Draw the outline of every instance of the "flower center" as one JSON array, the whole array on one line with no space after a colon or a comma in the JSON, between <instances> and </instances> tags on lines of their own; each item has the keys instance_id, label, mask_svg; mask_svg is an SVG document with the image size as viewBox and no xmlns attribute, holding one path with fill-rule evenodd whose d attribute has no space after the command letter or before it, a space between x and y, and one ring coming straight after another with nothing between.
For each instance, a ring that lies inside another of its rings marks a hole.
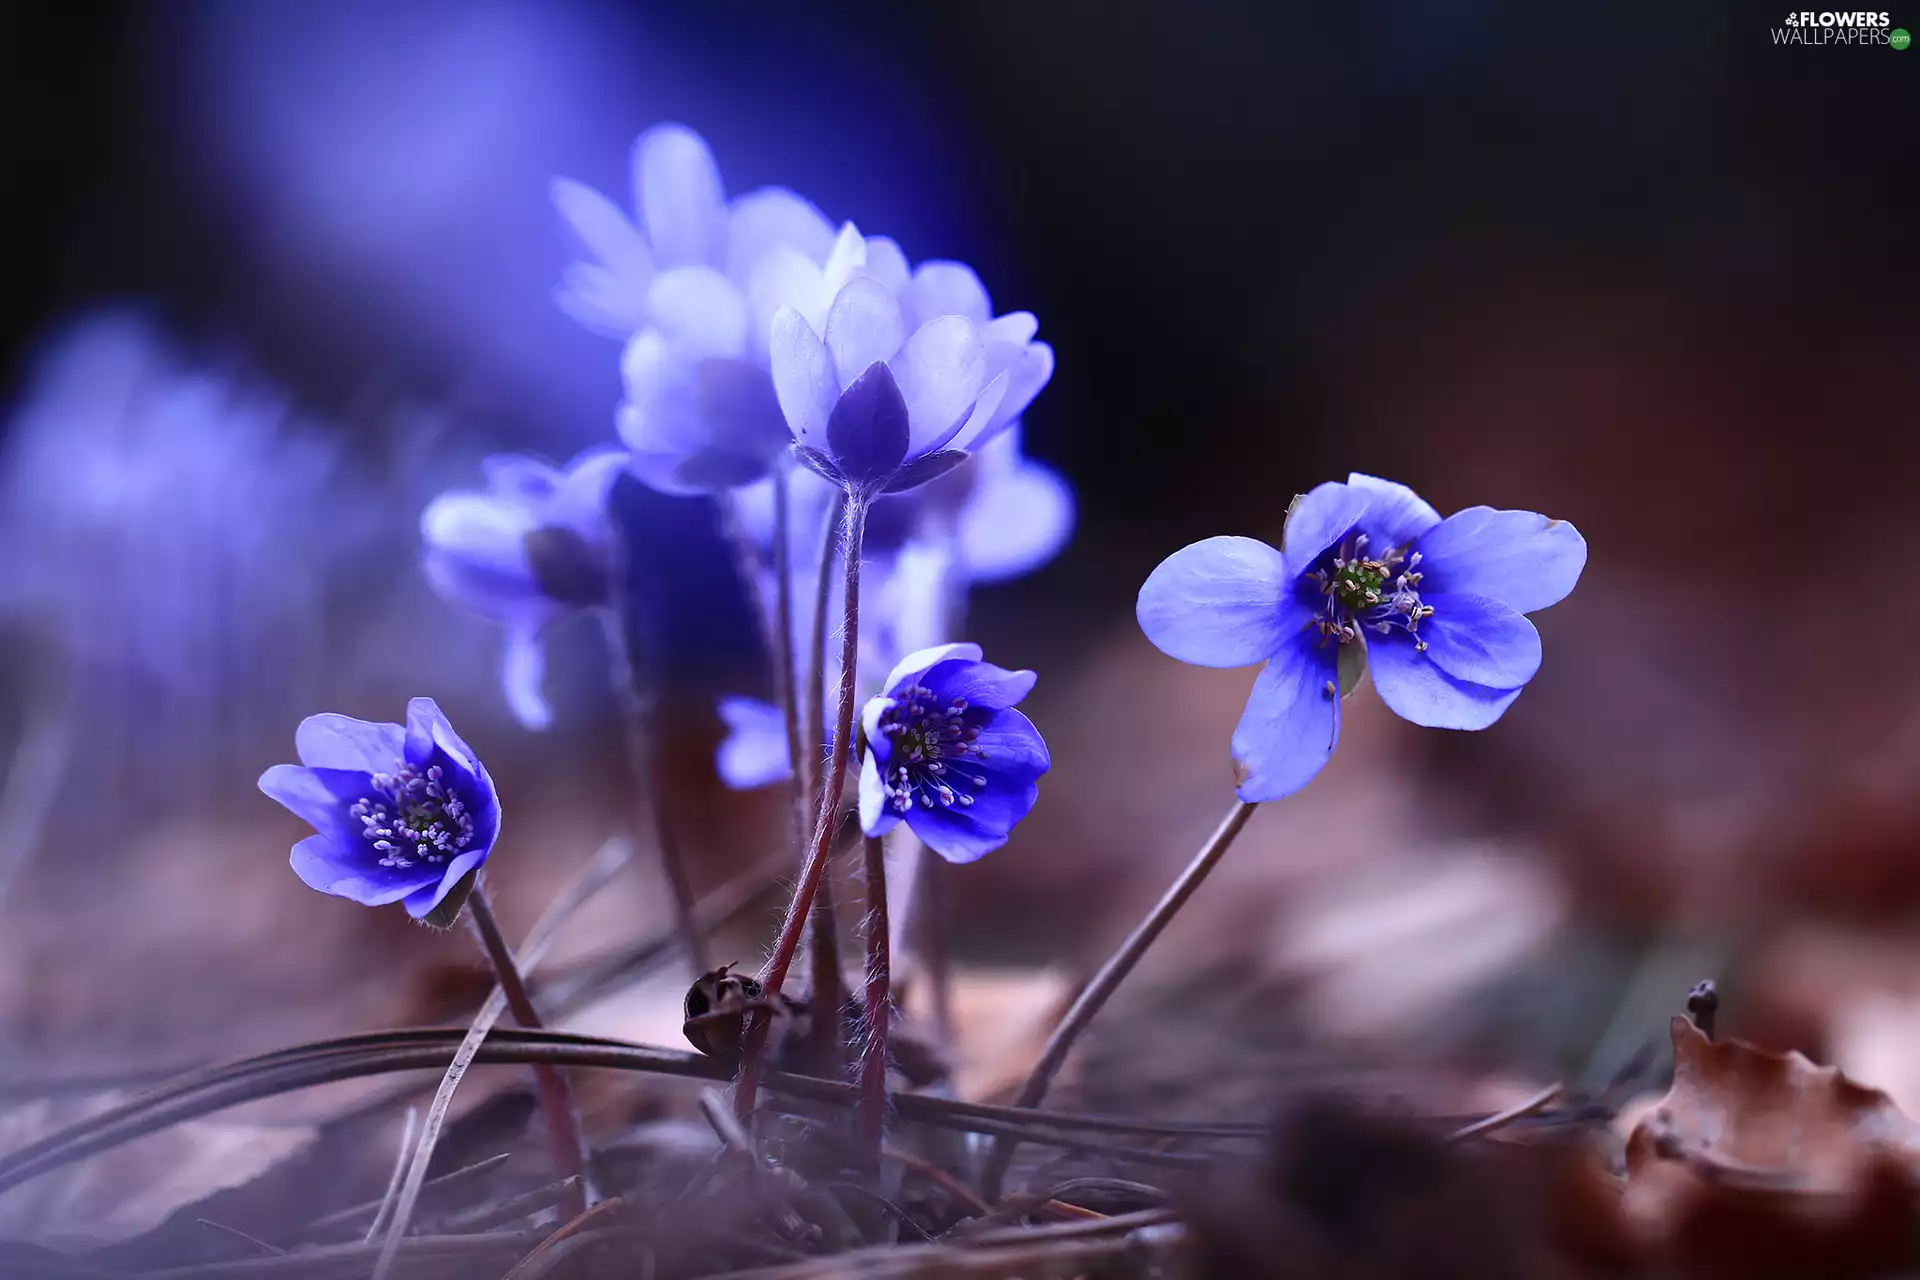
<instances>
[{"instance_id":1,"label":"flower center","mask_svg":"<svg viewBox=\"0 0 1920 1280\"><path fill-rule=\"evenodd\" d=\"M964 767L969 758L984 758L985 750L978 744L979 728L963 720L969 704L964 698L954 698L943 708L938 707L931 691L918 685L904 689L879 721L879 732L892 739L892 759L884 782L892 807L902 814L918 804L927 808L973 805L975 796L965 788L986 786L987 778Z\"/></svg>"},{"instance_id":2,"label":"flower center","mask_svg":"<svg viewBox=\"0 0 1920 1280\"><path fill-rule=\"evenodd\" d=\"M446 786L442 768L436 764L422 771L405 764L395 773L372 776L373 794L358 800L349 810L349 816L361 822L363 835L380 855L380 866L405 869L420 863L439 865L466 847L474 836L474 823L465 803Z\"/></svg>"},{"instance_id":3,"label":"flower center","mask_svg":"<svg viewBox=\"0 0 1920 1280\"><path fill-rule=\"evenodd\" d=\"M1316 582L1324 599L1324 611L1312 622L1324 636L1344 645L1360 640L1363 627L1386 636L1398 628L1412 637L1416 650L1425 651L1427 644L1418 634L1418 625L1436 612L1422 600L1418 589L1424 575L1418 569L1423 557L1419 552L1408 553L1404 548L1391 548L1375 555L1367 552L1368 536L1360 532L1343 541L1334 551L1328 566L1311 571L1306 577Z\"/></svg>"}]
</instances>

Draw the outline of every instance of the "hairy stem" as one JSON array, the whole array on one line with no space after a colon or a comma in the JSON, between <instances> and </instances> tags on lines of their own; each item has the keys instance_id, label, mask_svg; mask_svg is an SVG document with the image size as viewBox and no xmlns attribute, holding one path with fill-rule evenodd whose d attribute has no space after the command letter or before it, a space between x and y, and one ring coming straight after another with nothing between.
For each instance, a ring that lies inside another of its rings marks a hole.
<instances>
[{"instance_id":1,"label":"hairy stem","mask_svg":"<svg viewBox=\"0 0 1920 1280\"><path fill-rule=\"evenodd\" d=\"M864 842L867 905L865 933L867 969L863 1015L865 1033L860 1058L858 1117L859 1146L870 1170L878 1172L888 1107L887 1082L891 1004L890 975L890 938L888 914L886 858L881 837L867 836Z\"/></svg>"},{"instance_id":2,"label":"hairy stem","mask_svg":"<svg viewBox=\"0 0 1920 1280\"><path fill-rule=\"evenodd\" d=\"M1246 823L1256 805L1239 799L1176 881L1096 973L1051 1034L1014 1105L1033 1108L1040 1101L1077 1040L1140 959L1223 856ZM983 1195L990 1201L996 1201L1017 1144L1001 1138L991 1152L983 1178Z\"/></svg>"},{"instance_id":3,"label":"hairy stem","mask_svg":"<svg viewBox=\"0 0 1920 1280\"><path fill-rule=\"evenodd\" d=\"M842 641L842 659L835 726L812 841L773 953L759 978L768 1001L780 994L828 864L839 796L844 784L854 713L859 615L860 568L866 509L865 498L850 494L844 506L845 607ZM762 1012L749 1016L735 1110L744 1120L753 1112L770 1021Z\"/></svg>"},{"instance_id":4,"label":"hairy stem","mask_svg":"<svg viewBox=\"0 0 1920 1280\"><path fill-rule=\"evenodd\" d=\"M559 1177L579 1179L584 1192L589 1185L584 1141L578 1115L564 1076L558 1067L544 1064L535 1067L536 1083L542 1107L546 1114L549 1139ZM467 904L467 913L495 972L496 979L516 1022L526 1029L542 1029L544 1025L530 997L524 976L495 918L484 884L477 881Z\"/></svg>"},{"instance_id":5,"label":"hairy stem","mask_svg":"<svg viewBox=\"0 0 1920 1280\"><path fill-rule=\"evenodd\" d=\"M838 502L825 523L818 560L809 641L809 666L805 696L807 714L804 741L815 745L794 755L800 836L797 841L804 847L805 836L820 820L821 806L826 803L818 789L818 745L825 738L823 677L831 585L842 516ZM830 861L821 878L810 913L810 1020L818 1060L813 1069L837 1072L842 1066L842 1014L847 997L839 954L836 896Z\"/></svg>"},{"instance_id":6,"label":"hairy stem","mask_svg":"<svg viewBox=\"0 0 1920 1280\"><path fill-rule=\"evenodd\" d=\"M612 662L611 679L621 704L629 768L635 784L634 809L644 811L633 816L635 843L641 842L640 830L649 822L672 900L676 928L693 973L702 974L709 970L703 938L694 918L695 896L685 858L665 802L666 788L656 728L657 699L640 666L640 656L623 609L616 607L603 613Z\"/></svg>"}]
</instances>

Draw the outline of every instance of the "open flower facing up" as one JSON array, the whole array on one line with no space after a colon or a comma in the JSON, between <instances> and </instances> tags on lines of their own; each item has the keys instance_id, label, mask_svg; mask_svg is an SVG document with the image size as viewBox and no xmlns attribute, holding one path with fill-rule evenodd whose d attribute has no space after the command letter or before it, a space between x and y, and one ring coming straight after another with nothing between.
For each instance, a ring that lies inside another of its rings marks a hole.
<instances>
[{"instance_id":1,"label":"open flower facing up","mask_svg":"<svg viewBox=\"0 0 1920 1280\"><path fill-rule=\"evenodd\" d=\"M909 278L887 281L887 271L856 275L835 294L820 331L801 309L785 305L774 314L770 338L773 379L800 460L834 482L862 496L907 491L944 473L1016 419L1052 376L1052 349L1032 340L1037 321L1024 311L989 320L987 298L971 271L955 263L927 263Z\"/></svg>"},{"instance_id":2,"label":"open flower facing up","mask_svg":"<svg viewBox=\"0 0 1920 1280\"><path fill-rule=\"evenodd\" d=\"M503 682L509 706L523 725L537 730L551 723L551 711L541 692L544 663L543 634L551 625L583 610L607 603L613 537L606 511L608 489L626 464L626 453L610 447L583 452L562 471L536 459L514 455L496 455L482 464L490 486L486 492L453 491L437 498L423 511L424 572L438 595L507 629Z\"/></svg>"},{"instance_id":3,"label":"open flower facing up","mask_svg":"<svg viewBox=\"0 0 1920 1280\"><path fill-rule=\"evenodd\" d=\"M1324 767L1338 738L1341 698L1368 668L1383 702L1402 718L1430 728L1482 729L1497 720L1536 672L1542 659L1539 635L1524 615L1559 602L1573 589L1586 562L1586 543L1573 525L1530 512L1471 507L1444 519L1406 486L1356 474L1299 497L1286 520L1283 551L1245 537L1216 537L1185 547L1154 569L1139 593L1136 616L1149 639L1166 654L1196 665L1231 668L1265 661L1231 743L1243 801L1266 801L1298 791Z\"/></svg>"},{"instance_id":4,"label":"open flower facing up","mask_svg":"<svg viewBox=\"0 0 1920 1280\"><path fill-rule=\"evenodd\" d=\"M947 644L909 654L888 676L884 693L865 704L861 721L868 747L860 779L860 818L867 835L880 836L903 820L924 844L950 862L970 862L1005 844L1013 827L1031 811L1037 799L1037 779L1051 767L1047 747L1031 720L1014 708L1032 688L1037 677L1030 671L1009 671L981 661L982 650L974 644Z\"/></svg>"},{"instance_id":5,"label":"open flower facing up","mask_svg":"<svg viewBox=\"0 0 1920 1280\"><path fill-rule=\"evenodd\" d=\"M260 776L259 789L314 827L316 833L293 846L290 864L304 882L316 890L372 906L403 900L411 916L422 919L443 905L486 860L498 837L501 813L497 792L483 765L430 697L409 702L406 725L368 722L337 714L314 715L302 721L295 738L301 765L276 765Z\"/></svg>"}]
</instances>

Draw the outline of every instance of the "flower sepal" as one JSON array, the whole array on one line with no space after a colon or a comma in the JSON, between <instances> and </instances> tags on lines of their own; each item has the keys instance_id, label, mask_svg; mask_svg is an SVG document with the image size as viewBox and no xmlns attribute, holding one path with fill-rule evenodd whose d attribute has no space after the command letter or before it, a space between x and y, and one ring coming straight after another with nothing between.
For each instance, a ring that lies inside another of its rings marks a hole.
<instances>
[{"instance_id":1,"label":"flower sepal","mask_svg":"<svg viewBox=\"0 0 1920 1280\"><path fill-rule=\"evenodd\" d=\"M418 922L439 931L448 931L456 925L470 897L477 887L480 871L478 866L469 871L449 890L444 898L431 911L417 918Z\"/></svg>"}]
</instances>

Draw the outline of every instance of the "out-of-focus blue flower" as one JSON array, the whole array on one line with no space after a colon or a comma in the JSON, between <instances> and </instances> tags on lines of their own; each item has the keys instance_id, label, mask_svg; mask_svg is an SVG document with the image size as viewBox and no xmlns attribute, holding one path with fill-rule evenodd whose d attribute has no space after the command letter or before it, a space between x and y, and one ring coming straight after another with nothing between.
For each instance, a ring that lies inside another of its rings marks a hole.
<instances>
[{"instance_id":1,"label":"out-of-focus blue flower","mask_svg":"<svg viewBox=\"0 0 1920 1280\"><path fill-rule=\"evenodd\" d=\"M969 481L956 518L962 572L970 583L996 583L1016 579L1041 567L1057 555L1071 535L1076 513L1071 489L1057 472L1025 457L1020 448L1020 429L1017 423L982 446L968 472L955 477Z\"/></svg>"},{"instance_id":2,"label":"out-of-focus blue flower","mask_svg":"<svg viewBox=\"0 0 1920 1280\"><path fill-rule=\"evenodd\" d=\"M315 828L316 833L293 845L290 864L303 881L316 890L374 907L401 900L415 919L426 917L486 861L499 835L501 811L496 790L484 766L430 697L410 700L406 724L374 723L336 714L310 715L295 734L300 765L275 765L260 776L259 789Z\"/></svg>"},{"instance_id":3,"label":"out-of-focus blue flower","mask_svg":"<svg viewBox=\"0 0 1920 1280\"><path fill-rule=\"evenodd\" d=\"M879 837L903 820L921 841L950 862L971 862L1005 843L1013 827L1030 812L1037 799L1037 779L1051 767L1047 748L1034 724L1015 708L1037 680L1032 671L1009 671L984 662L977 644L947 644L911 653L889 674L883 694L867 702L861 716L868 747L860 778L860 813L863 830Z\"/></svg>"},{"instance_id":4,"label":"out-of-focus blue flower","mask_svg":"<svg viewBox=\"0 0 1920 1280\"><path fill-rule=\"evenodd\" d=\"M1471 507L1445 519L1406 486L1354 473L1346 483L1324 483L1296 501L1285 522L1284 552L1248 537L1215 537L1186 547L1157 566L1138 594L1137 617L1148 638L1168 655L1199 666L1234 667L1265 661L1231 743L1243 800L1262 801L1297 792L1324 767L1338 739L1341 699L1369 666L1381 698L1396 714L1421 726L1481 730L1496 721L1537 671L1542 657L1538 633L1524 615L1557 603L1573 589L1587 560L1586 542L1573 525L1530 512Z\"/></svg>"},{"instance_id":5,"label":"out-of-focus blue flower","mask_svg":"<svg viewBox=\"0 0 1920 1280\"><path fill-rule=\"evenodd\" d=\"M867 245L849 225L840 239L859 260L852 278L835 293L822 321L789 304L775 311L770 335L774 384L801 461L836 483L867 496L911 489L945 473L1019 416L1052 376L1052 348L1032 340L1038 323L1027 311L992 318L989 298L972 271L959 263L931 261L906 276L903 262L874 263L857 247Z\"/></svg>"},{"instance_id":6,"label":"out-of-focus blue flower","mask_svg":"<svg viewBox=\"0 0 1920 1280\"><path fill-rule=\"evenodd\" d=\"M768 328L774 309L786 304L822 314L834 292L868 256L865 241L838 246L831 224L810 204L787 189L765 188L727 204L714 158L701 137L680 125L661 125L641 136L634 149L634 185L641 219L637 225L608 199L574 181L555 179L552 196L562 217L596 261L571 265L557 294L561 307L590 327L628 340L621 364L626 394L617 419L636 474L656 489L681 495L736 488L764 476L789 440L768 373Z\"/></svg>"},{"instance_id":7,"label":"out-of-focus blue flower","mask_svg":"<svg viewBox=\"0 0 1920 1280\"><path fill-rule=\"evenodd\" d=\"M497 455L483 464L490 488L485 492L455 491L435 498L422 513L423 567L430 584L445 599L507 629L503 684L511 711L528 729L545 729L553 713L540 690L544 671L544 632L557 621L607 602L613 545L605 504L609 487L626 463L625 451L605 446L581 453L563 471L526 456Z\"/></svg>"}]
</instances>

